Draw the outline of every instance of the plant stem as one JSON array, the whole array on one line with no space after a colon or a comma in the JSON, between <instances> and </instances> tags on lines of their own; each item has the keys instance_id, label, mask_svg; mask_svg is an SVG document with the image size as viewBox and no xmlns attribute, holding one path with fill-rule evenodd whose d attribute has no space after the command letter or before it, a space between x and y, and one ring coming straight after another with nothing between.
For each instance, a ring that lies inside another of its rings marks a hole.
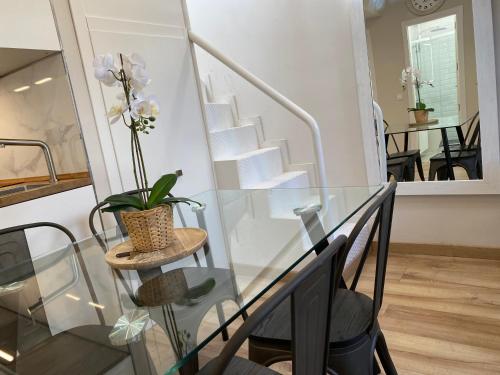
<instances>
[{"instance_id":1,"label":"plant stem","mask_svg":"<svg viewBox=\"0 0 500 375\"><path fill-rule=\"evenodd\" d=\"M131 117L131 150L132 154L133 170L137 189L142 191L139 196L143 203L144 208L146 208L149 195L145 166L139 139L137 132L136 121ZM124 90L125 98L129 112L131 111L130 94L130 86L123 68L123 57L120 53L121 70L120 71L120 81ZM136 172L138 168L139 174Z\"/></svg>"},{"instance_id":2,"label":"plant stem","mask_svg":"<svg viewBox=\"0 0 500 375\"><path fill-rule=\"evenodd\" d=\"M144 179L144 183L147 194L148 198L149 196L148 183L146 172L145 164L141 146L138 134L136 132L136 138L137 150L143 173Z\"/></svg>"},{"instance_id":3,"label":"plant stem","mask_svg":"<svg viewBox=\"0 0 500 375\"><path fill-rule=\"evenodd\" d=\"M136 158L134 148L135 150L134 143L135 145L134 135L134 131L132 127L131 130L131 148L132 156L133 170L136 186L139 191L140 187L136 166ZM138 194L143 203L144 208L145 206L144 198L142 194Z\"/></svg>"},{"instance_id":4,"label":"plant stem","mask_svg":"<svg viewBox=\"0 0 500 375\"><path fill-rule=\"evenodd\" d=\"M146 182L144 164L141 160L140 149L140 145L138 137L137 131L134 130L134 141L135 151L137 156L138 162L139 175L140 179L142 192L145 205L146 205L149 195L149 194Z\"/></svg>"}]
</instances>

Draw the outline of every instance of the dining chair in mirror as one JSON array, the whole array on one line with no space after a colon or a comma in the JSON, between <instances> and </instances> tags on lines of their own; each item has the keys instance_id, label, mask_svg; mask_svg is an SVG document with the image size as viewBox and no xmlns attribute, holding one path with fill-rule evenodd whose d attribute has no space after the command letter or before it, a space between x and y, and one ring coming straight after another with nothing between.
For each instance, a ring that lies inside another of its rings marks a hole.
<instances>
[{"instance_id":1,"label":"dining chair in mirror","mask_svg":"<svg viewBox=\"0 0 500 375\"><path fill-rule=\"evenodd\" d=\"M404 180L407 181L415 181L415 165L416 167L421 181L425 181L425 179L422 162L421 154L419 149L405 150L401 151L398 144L394 134L389 134L389 137L386 137L386 150L389 144L389 140L392 139L397 152L391 153L387 153L388 169L389 171L389 161L395 159L405 158L409 158L407 171L405 171ZM390 126L386 120L384 120L384 126L386 133ZM392 172L391 174L395 177L397 181L403 181L403 179L398 179ZM394 162L390 164L392 166L398 163ZM391 167L391 173L393 170Z\"/></svg>"},{"instance_id":2,"label":"dining chair in mirror","mask_svg":"<svg viewBox=\"0 0 500 375\"><path fill-rule=\"evenodd\" d=\"M450 154L453 167L460 167L464 169L467 175L470 180L483 179L482 167L480 125L479 112L477 112L471 121L464 139L464 143L460 144L450 145ZM445 152L444 151L430 158L429 181L433 181L437 175L438 180L448 180L447 168L447 164Z\"/></svg>"},{"instance_id":3,"label":"dining chair in mirror","mask_svg":"<svg viewBox=\"0 0 500 375\"><path fill-rule=\"evenodd\" d=\"M374 220L373 225L351 284L348 288L339 288L333 299L329 340L328 361L329 373L356 375L379 374L379 367L375 357L375 349L386 374L391 375L397 374L377 318L382 304L392 221L393 208L397 182L392 182L366 210L356 224L347 240L345 255L339 264L339 270L343 269L345 259L362 229L369 221ZM291 302L288 298L280 304L267 319L252 332L249 338L249 359L262 365L269 366L277 362L291 360L293 353L293 347L291 341L291 327L294 321L289 308ZM375 249L376 263L375 276L373 280L373 298L356 290L372 245ZM378 240L375 244L373 240L378 230Z\"/></svg>"},{"instance_id":4,"label":"dining chair in mirror","mask_svg":"<svg viewBox=\"0 0 500 375\"><path fill-rule=\"evenodd\" d=\"M387 178L389 181L392 176L396 181L400 182L404 182L409 173L410 166L409 166L412 162L411 158L405 157L401 157L399 158L387 159Z\"/></svg>"}]
</instances>

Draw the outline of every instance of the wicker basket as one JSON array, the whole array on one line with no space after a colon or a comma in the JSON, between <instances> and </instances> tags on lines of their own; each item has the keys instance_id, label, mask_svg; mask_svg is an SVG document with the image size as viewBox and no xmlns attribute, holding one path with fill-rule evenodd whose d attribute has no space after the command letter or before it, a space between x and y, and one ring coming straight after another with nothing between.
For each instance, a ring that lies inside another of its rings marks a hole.
<instances>
[{"instance_id":1,"label":"wicker basket","mask_svg":"<svg viewBox=\"0 0 500 375\"><path fill-rule=\"evenodd\" d=\"M171 244L174 239L173 222L173 214L172 207L168 205L162 205L149 210L128 212L124 211L120 213L123 221L127 229L135 251L142 252L150 252L159 250L165 248Z\"/></svg>"}]
</instances>

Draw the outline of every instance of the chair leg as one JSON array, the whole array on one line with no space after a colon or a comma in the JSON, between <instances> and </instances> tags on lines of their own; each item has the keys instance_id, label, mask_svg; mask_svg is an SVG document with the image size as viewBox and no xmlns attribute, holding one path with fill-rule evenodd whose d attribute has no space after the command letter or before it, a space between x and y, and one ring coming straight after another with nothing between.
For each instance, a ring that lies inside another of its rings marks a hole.
<instances>
[{"instance_id":1,"label":"chair leg","mask_svg":"<svg viewBox=\"0 0 500 375\"><path fill-rule=\"evenodd\" d=\"M479 173L477 168L477 164L474 159L473 161L468 161L462 164L462 167L465 169L469 179L472 180L479 179Z\"/></svg>"},{"instance_id":2,"label":"chair leg","mask_svg":"<svg viewBox=\"0 0 500 375\"><path fill-rule=\"evenodd\" d=\"M437 171L436 164L431 161L430 166L429 172L428 181L434 181L436 174Z\"/></svg>"},{"instance_id":3,"label":"chair leg","mask_svg":"<svg viewBox=\"0 0 500 375\"><path fill-rule=\"evenodd\" d=\"M442 167L437 169L437 178L439 181L443 181L448 180L448 174L447 167Z\"/></svg>"},{"instance_id":4,"label":"chair leg","mask_svg":"<svg viewBox=\"0 0 500 375\"><path fill-rule=\"evenodd\" d=\"M397 371L390 356L388 348L383 334L380 330L380 332L377 339L376 348L381 364L386 374L387 375L397 375Z\"/></svg>"},{"instance_id":5,"label":"chair leg","mask_svg":"<svg viewBox=\"0 0 500 375\"><path fill-rule=\"evenodd\" d=\"M421 180L421 181L425 181L425 177L424 175L422 161L420 156L419 155L416 159L416 164L419 176Z\"/></svg>"}]
</instances>

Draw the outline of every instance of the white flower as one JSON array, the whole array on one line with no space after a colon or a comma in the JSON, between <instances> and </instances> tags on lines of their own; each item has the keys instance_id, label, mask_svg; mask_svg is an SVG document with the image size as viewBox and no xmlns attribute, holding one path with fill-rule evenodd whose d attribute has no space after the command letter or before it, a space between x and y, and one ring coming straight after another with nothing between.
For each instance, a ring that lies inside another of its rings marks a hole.
<instances>
[{"instance_id":1,"label":"white flower","mask_svg":"<svg viewBox=\"0 0 500 375\"><path fill-rule=\"evenodd\" d=\"M123 114L127 111L127 107L126 103L122 102L111 107L107 115L110 120L110 124L114 124L115 123L120 119L122 118L122 114Z\"/></svg>"},{"instance_id":2,"label":"white flower","mask_svg":"<svg viewBox=\"0 0 500 375\"><path fill-rule=\"evenodd\" d=\"M142 57L136 53L134 53L129 57L122 54L123 64L123 68L125 73L130 80L131 86L137 91L139 91L149 84L150 79L145 70L146 65Z\"/></svg>"},{"instance_id":3,"label":"white flower","mask_svg":"<svg viewBox=\"0 0 500 375\"><path fill-rule=\"evenodd\" d=\"M113 55L109 54L100 55L95 58L93 64L95 71L95 78L102 82L104 84L108 86L115 86L118 82L113 74L118 74L119 70L115 65Z\"/></svg>"},{"instance_id":4,"label":"white flower","mask_svg":"<svg viewBox=\"0 0 500 375\"><path fill-rule=\"evenodd\" d=\"M139 120L141 116L144 118L148 118L152 116L156 117L159 113L159 106L157 101L154 96L145 97L141 94L139 94L131 101L131 117L135 120Z\"/></svg>"}]
</instances>

